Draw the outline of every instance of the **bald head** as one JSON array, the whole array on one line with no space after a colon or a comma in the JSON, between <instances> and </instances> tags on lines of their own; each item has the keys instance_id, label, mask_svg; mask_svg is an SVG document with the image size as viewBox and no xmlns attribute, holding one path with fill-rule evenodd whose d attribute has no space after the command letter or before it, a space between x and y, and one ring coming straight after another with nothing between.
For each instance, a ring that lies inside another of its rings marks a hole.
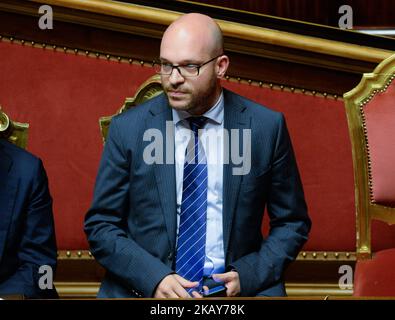
<instances>
[{"instance_id":1,"label":"bald head","mask_svg":"<svg viewBox=\"0 0 395 320\"><path fill-rule=\"evenodd\" d=\"M164 50L170 47L174 50L184 53L185 51L186 58L188 54L205 55L207 58L219 55L223 53L223 39L221 30L216 22L211 18L205 15L196 13L189 14L186 14L177 19L168 27L163 36L161 46L161 57Z\"/></svg>"},{"instance_id":2,"label":"bald head","mask_svg":"<svg viewBox=\"0 0 395 320\"><path fill-rule=\"evenodd\" d=\"M161 75L162 86L168 98L169 104L173 109L186 111L193 115L201 115L214 105L221 93L221 86L220 81L223 77L229 65L229 60L227 56L223 54L223 39L221 30L215 21L206 15L191 13L182 16L171 24L164 33L161 44L160 52L161 70L165 70ZM170 72L166 71L171 67Z\"/></svg>"}]
</instances>

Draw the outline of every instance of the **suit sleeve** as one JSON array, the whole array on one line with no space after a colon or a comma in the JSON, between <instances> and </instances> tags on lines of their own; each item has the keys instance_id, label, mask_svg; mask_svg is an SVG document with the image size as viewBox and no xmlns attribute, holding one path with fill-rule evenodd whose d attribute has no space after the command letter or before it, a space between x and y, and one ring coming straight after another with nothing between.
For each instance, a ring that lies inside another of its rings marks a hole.
<instances>
[{"instance_id":1,"label":"suit sleeve","mask_svg":"<svg viewBox=\"0 0 395 320\"><path fill-rule=\"evenodd\" d=\"M130 150L125 151L117 124L117 118L113 118L103 153L96 181L93 203L85 218L85 231L93 254L99 263L125 286L131 290L136 290L146 297L153 296L155 288L162 279L174 271L148 252L125 232L129 211L129 187L131 176L130 166L133 161L133 155Z\"/></svg>"},{"instance_id":2,"label":"suit sleeve","mask_svg":"<svg viewBox=\"0 0 395 320\"><path fill-rule=\"evenodd\" d=\"M311 227L311 222L308 216L303 190L293 150L284 117L280 116L271 173L271 185L267 200L267 207L270 220L270 229L268 237L262 241L259 251L251 253L239 259L231 264L230 268L234 268L239 273L242 296L254 296L259 292L268 288L282 280L284 271L288 264L295 259L299 251L306 240Z\"/></svg>"},{"instance_id":3,"label":"suit sleeve","mask_svg":"<svg viewBox=\"0 0 395 320\"><path fill-rule=\"evenodd\" d=\"M45 287L40 289L39 282L41 276L49 276L45 279L49 281L53 279L56 271L57 249L56 244L52 206L52 200L49 191L47 177L44 169L41 160L37 160L32 166L33 175L30 192L26 200L26 209L23 224L23 234L18 253L18 258L20 265L15 273L0 285L0 290L11 290L14 292L23 294L28 298L56 298L57 294L52 284L52 289ZM49 266L52 270L52 276L45 271L39 274L39 268L44 265ZM48 284L46 280L43 284Z\"/></svg>"}]
</instances>

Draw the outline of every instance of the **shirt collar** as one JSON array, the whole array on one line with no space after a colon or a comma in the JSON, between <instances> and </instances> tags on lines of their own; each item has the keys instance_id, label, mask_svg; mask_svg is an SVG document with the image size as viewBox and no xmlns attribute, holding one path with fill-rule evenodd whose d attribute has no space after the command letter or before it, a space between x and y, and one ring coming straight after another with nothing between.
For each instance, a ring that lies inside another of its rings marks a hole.
<instances>
[{"instance_id":1,"label":"shirt collar","mask_svg":"<svg viewBox=\"0 0 395 320\"><path fill-rule=\"evenodd\" d=\"M222 91L218 99L214 105L207 111L202 115L206 117L214 122L218 124L222 124L224 117L224 104L223 91ZM174 125L176 125L180 122L191 116L187 111L177 110L173 108L172 110L173 120Z\"/></svg>"}]
</instances>

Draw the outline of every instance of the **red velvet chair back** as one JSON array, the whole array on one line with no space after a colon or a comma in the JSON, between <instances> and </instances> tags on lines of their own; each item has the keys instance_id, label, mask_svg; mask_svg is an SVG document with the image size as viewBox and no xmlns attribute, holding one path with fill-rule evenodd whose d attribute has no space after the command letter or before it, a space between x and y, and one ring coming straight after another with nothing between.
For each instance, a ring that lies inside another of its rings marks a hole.
<instances>
[{"instance_id":1,"label":"red velvet chair back","mask_svg":"<svg viewBox=\"0 0 395 320\"><path fill-rule=\"evenodd\" d=\"M371 258L371 221L375 219L387 222L389 224L395 224L395 142L395 80L395 54L384 61L371 73L364 75L359 85L351 91L344 95L352 149L354 170L357 225L357 254L359 258Z\"/></svg>"},{"instance_id":2,"label":"red velvet chair back","mask_svg":"<svg viewBox=\"0 0 395 320\"><path fill-rule=\"evenodd\" d=\"M378 220L395 225L395 82L395 54L379 64L373 73L365 74L357 87L344 95L352 148L355 181L356 225L357 262L354 279L354 296L395 296L395 274L394 270L395 256L395 247L383 250L373 250L371 243L372 236L380 237L380 234L372 234L371 228L373 220Z\"/></svg>"}]
</instances>

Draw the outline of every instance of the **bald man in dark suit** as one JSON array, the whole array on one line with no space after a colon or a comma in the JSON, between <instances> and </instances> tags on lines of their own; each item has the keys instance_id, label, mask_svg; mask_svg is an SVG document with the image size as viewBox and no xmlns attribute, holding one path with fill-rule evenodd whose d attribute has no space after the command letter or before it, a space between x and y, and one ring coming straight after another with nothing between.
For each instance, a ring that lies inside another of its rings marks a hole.
<instances>
[{"instance_id":1,"label":"bald man in dark suit","mask_svg":"<svg viewBox=\"0 0 395 320\"><path fill-rule=\"evenodd\" d=\"M199 14L187 14L172 23L163 35L157 71L161 76L164 93L113 118L106 143L96 183L94 199L85 221L85 229L94 257L108 270L98 297L141 297L172 298L201 297L211 285L213 290L225 290L226 296L282 296L286 295L283 278L284 270L295 258L307 238L311 225L291 142L283 115L269 109L221 87L221 83L229 64L229 58L224 54L222 36L219 26L209 17ZM153 162L146 159L151 142L145 135L162 136L166 155ZM261 235L261 223L266 206L270 219L270 234L266 239ZM238 161L223 161L243 149L243 172L238 172ZM204 144L204 138L211 136L219 144L217 149ZM230 132L244 138L244 133L250 132L250 139L236 139L221 133ZM177 137L185 130L190 131L189 140Z\"/></svg>"}]
</instances>

